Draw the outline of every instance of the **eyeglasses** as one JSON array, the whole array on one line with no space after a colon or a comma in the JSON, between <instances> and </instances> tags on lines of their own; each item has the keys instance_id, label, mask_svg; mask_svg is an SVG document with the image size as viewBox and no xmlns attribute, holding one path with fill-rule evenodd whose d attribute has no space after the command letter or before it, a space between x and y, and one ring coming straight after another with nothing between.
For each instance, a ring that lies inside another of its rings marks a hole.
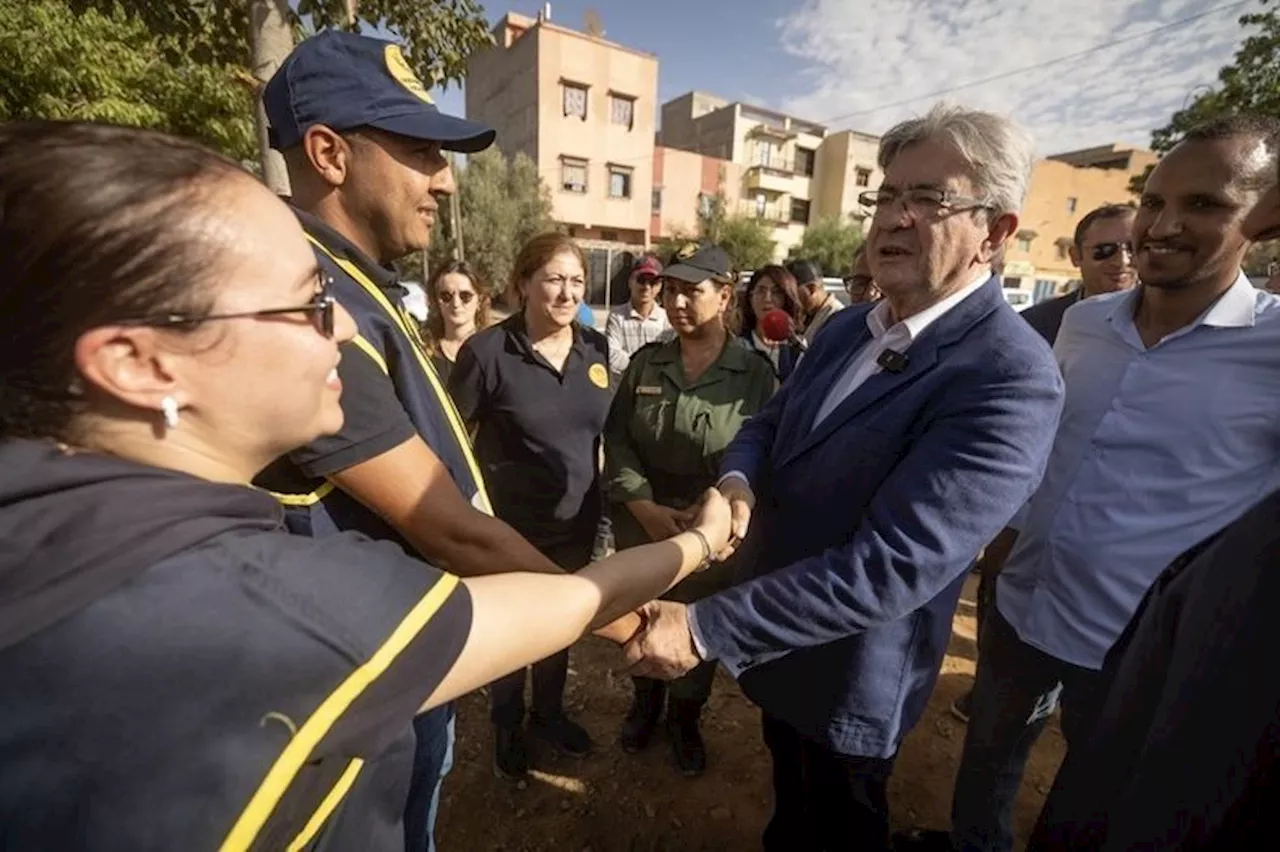
<instances>
[{"instance_id":1,"label":"eyeglasses","mask_svg":"<svg viewBox=\"0 0 1280 852\"><path fill-rule=\"evenodd\" d=\"M1122 250L1132 258L1134 255L1134 248L1130 242L1126 241L1122 242L1112 242L1100 243L1094 246L1091 250L1091 256L1094 261L1104 261L1110 259Z\"/></svg>"},{"instance_id":2,"label":"eyeglasses","mask_svg":"<svg viewBox=\"0 0 1280 852\"><path fill-rule=\"evenodd\" d=\"M863 275L845 277L843 282L847 293L852 299L863 300L874 300L880 298L880 292L871 277Z\"/></svg>"},{"instance_id":3,"label":"eyeglasses","mask_svg":"<svg viewBox=\"0 0 1280 852\"><path fill-rule=\"evenodd\" d=\"M661 280L657 277L649 275L651 276L643 276L634 278L635 283L641 286L654 287L661 286Z\"/></svg>"},{"instance_id":4,"label":"eyeglasses","mask_svg":"<svg viewBox=\"0 0 1280 852\"><path fill-rule=\"evenodd\" d=\"M947 190L923 187L918 187L899 192L887 189L864 191L858 195L858 203L868 210L875 212L891 209L897 202L901 201L913 218L930 218L945 212L958 212L967 210L984 209L990 210L995 208L987 200L959 195Z\"/></svg>"},{"instance_id":5,"label":"eyeglasses","mask_svg":"<svg viewBox=\"0 0 1280 852\"><path fill-rule=\"evenodd\" d=\"M322 270L317 272L316 294L305 305L264 309L253 311L195 316L180 314L171 314L120 321L118 324L151 327L162 327L180 325L197 325L211 321L265 317L294 314L307 314L311 316L319 332L326 338L334 337L336 302L331 293L333 279Z\"/></svg>"},{"instance_id":6,"label":"eyeglasses","mask_svg":"<svg viewBox=\"0 0 1280 852\"><path fill-rule=\"evenodd\" d=\"M457 293L451 292L439 292L437 298L442 304L451 305L456 297L462 305L468 305L475 299L476 295L473 291L458 291Z\"/></svg>"}]
</instances>

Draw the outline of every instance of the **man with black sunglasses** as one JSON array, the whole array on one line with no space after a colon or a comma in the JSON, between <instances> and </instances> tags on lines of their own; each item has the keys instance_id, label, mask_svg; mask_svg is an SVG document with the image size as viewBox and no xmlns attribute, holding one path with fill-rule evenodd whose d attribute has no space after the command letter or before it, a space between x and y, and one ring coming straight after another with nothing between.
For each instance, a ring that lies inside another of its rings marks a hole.
<instances>
[{"instance_id":1,"label":"man with black sunglasses","mask_svg":"<svg viewBox=\"0 0 1280 852\"><path fill-rule=\"evenodd\" d=\"M1136 208L1129 204L1107 204L1090 211L1077 223L1070 252L1071 261L1081 272L1081 285L1065 295L1041 302L1021 312L1021 316L1051 345L1055 344L1064 315L1069 308L1081 301L1101 294L1130 289L1137 283L1132 236ZM980 576L976 608L979 638L989 605L995 576L1007 557L1016 537L1016 531L1006 529L987 547L977 565ZM972 694L972 689L954 700L950 708L953 715L965 722L969 722Z\"/></svg>"},{"instance_id":2,"label":"man with black sunglasses","mask_svg":"<svg viewBox=\"0 0 1280 852\"><path fill-rule=\"evenodd\" d=\"M1132 236L1135 208L1129 204L1109 204L1094 209L1084 216L1077 225L1069 252L1072 263L1080 269L1081 285L1068 294L1036 304L1022 312L1022 316L1053 346L1066 310L1081 300L1102 294L1132 288L1137 282Z\"/></svg>"}]
</instances>

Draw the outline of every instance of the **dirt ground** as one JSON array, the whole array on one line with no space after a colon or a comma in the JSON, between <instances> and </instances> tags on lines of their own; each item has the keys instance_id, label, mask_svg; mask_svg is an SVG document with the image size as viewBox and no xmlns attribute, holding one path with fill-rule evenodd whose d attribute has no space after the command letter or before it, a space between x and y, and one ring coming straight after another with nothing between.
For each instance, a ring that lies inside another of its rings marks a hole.
<instances>
[{"instance_id":1,"label":"dirt ground","mask_svg":"<svg viewBox=\"0 0 1280 852\"><path fill-rule=\"evenodd\" d=\"M476 693L460 703L456 764L445 784L437 839L442 852L693 852L699 850L729 851L759 849L759 837L771 810L770 763L759 733L759 714L722 670L703 720L710 764L704 777L688 780L676 774L665 738L657 738L645 753L626 756L617 744L617 730L630 702L630 681L610 673L621 662L616 648L603 640L588 639L573 648L566 700L571 715L588 729L596 742L596 753L581 762L543 751L532 752L533 773L519 784L495 778L492 771L492 737L487 722L487 697ZM965 728L948 710L951 702L971 685L975 662L974 580L970 579L955 619L952 639L939 681L924 718L902 745L890 786L890 800L895 828L947 826L952 785ZM1055 718L1035 748L1017 806L1015 828L1020 845L1024 844L1062 756L1063 740Z\"/></svg>"}]
</instances>

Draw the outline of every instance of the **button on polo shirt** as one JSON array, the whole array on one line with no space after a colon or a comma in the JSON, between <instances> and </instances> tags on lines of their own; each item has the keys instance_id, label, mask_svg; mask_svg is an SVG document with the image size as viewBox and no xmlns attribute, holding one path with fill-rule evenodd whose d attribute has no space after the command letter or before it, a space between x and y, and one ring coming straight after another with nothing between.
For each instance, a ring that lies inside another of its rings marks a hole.
<instances>
[{"instance_id":1,"label":"button on polo shirt","mask_svg":"<svg viewBox=\"0 0 1280 852\"><path fill-rule=\"evenodd\" d=\"M461 348L450 381L450 392L464 420L475 429L475 451L483 469L496 514L540 548L571 543L591 543L602 509L599 463L600 438L610 402L607 340L601 333L575 324L573 344L560 373L533 348L521 313L474 336Z\"/></svg>"}]
</instances>

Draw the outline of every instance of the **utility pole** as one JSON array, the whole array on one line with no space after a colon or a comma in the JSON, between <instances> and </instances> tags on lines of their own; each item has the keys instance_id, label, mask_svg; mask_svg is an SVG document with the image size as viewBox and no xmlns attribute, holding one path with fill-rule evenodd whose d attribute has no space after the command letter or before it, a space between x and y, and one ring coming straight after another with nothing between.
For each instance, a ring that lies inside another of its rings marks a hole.
<instances>
[{"instance_id":1,"label":"utility pole","mask_svg":"<svg viewBox=\"0 0 1280 852\"><path fill-rule=\"evenodd\" d=\"M293 37L287 0L251 0L250 7L251 33L251 72L257 83L255 94L255 120L259 144L263 181L275 194L287 196L291 193L284 160L280 154L270 148L267 131L268 125L261 97L262 89L293 48Z\"/></svg>"},{"instance_id":2,"label":"utility pole","mask_svg":"<svg viewBox=\"0 0 1280 852\"><path fill-rule=\"evenodd\" d=\"M461 261L465 260L465 251L460 210L459 190L455 188L455 192L450 195L450 218L454 239L454 256L456 260ZM458 175L456 165L455 154L449 152L449 166L455 177L455 183Z\"/></svg>"}]
</instances>

